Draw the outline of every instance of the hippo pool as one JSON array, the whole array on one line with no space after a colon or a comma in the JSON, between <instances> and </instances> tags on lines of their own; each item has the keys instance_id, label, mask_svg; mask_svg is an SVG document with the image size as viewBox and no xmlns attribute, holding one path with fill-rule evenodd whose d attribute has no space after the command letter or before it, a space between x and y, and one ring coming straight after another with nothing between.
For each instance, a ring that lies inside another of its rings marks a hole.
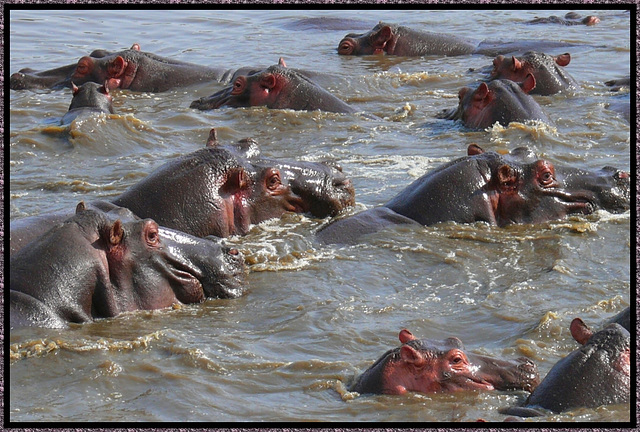
<instances>
[{"instance_id":1,"label":"hippo pool","mask_svg":"<svg viewBox=\"0 0 640 432\"><path fill-rule=\"evenodd\" d=\"M570 10L331 10L25 10L10 10L5 21L10 31L8 73L29 67L40 71L70 64L97 48L118 51L139 43L143 51L182 61L223 68L268 67L282 57L288 66L327 74L321 85L357 110L355 114L258 108L190 109L191 102L222 90L225 84L210 81L160 93L111 90L115 114L96 114L65 128L56 127L71 101L71 90L5 90L9 95L9 211L11 220L74 207L81 201L112 200L163 163L202 148L213 126L225 143L249 137L257 141L264 157L338 163L356 188L356 203L344 216L383 205L424 173L465 154L470 143L503 154L524 145L553 163L594 170L610 165L628 172L632 167L630 122L611 107L630 103L628 90L610 91L604 81L626 77L630 71L630 14L623 10L580 10L581 15L597 15L602 21L595 26L527 25L534 17L561 16ZM399 345L398 334L405 327L419 338L460 338L469 352L507 359L525 357L536 363L541 377L578 346L568 329L576 316L595 327L631 304L632 213L597 212L549 222L498 227L482 223L392 227L367 236L354 245L320 244L314 234L331 221L293 213L252 226L246 235L226 238L226 244L243 252L248 270L246 296L152 311L136 312L64 329L23 328L8 330L8 359L5 376L9 422L309 422L437 422L504 421L500 408L523 403L526 391L465 391L448 394L361 395L348 391L355 379L386 351ZM566 68L579 85L575 90L535 98L554 124L520 122L473 131L454 121L436 118L437 113L456 106L460 87L477 85L494 58L481 55L406 57L337 55L338 42L348 33L365 33L381 20L475 40L553 40L573 45L546 51L553 55L571 52L571 62ZM629 422L632 410L629 403L577 409L525 421Z\"/></svg>"}]
</instances>

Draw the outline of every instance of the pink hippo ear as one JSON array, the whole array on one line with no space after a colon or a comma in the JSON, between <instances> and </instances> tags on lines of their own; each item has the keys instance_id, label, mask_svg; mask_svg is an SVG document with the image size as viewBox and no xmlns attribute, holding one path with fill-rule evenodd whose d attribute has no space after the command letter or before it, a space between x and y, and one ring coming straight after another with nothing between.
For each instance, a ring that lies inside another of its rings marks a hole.
<instances>
[{"instance_id":1,"label":"pink hippo ear","mask_svg":"<svg viewBox=\"0 0 640 432\"><path fill-rule=\"evenodd\" d=\"M283 58L281 57L280 56L278 63L279 66L287 68L285 67L287 67Z\"/></svg>"},{"instance_id":2,"label":"pink hippo ear","mask_svg":"<svg viewBox=\"0 0 640 432\"><path fill-rule=\"evenodd\" d=\"M141 50L140 45L138 43L134 43L131 47L130 49L132 50L139 51Z\"/></svg>"},{"instance_id":3,"label":"pink hippo ear","mask_svg":"<svg viewBox=\"0 0 640 432\"><path fill-rule=\"evenodd\" d=\"M576 341L582 345L586 344L593 334L593 333L585 323L579 318L575 318L570 325L570 331L573 337Z\"/></svg>"},{"instance_id":4,"label":"pink hippo ear","mask_svg":"<svg viewBox=\"0 0 640 432\"><path fill-rule=\"evenodd\" d=\"M514 56L512 56L513 67L513 71L515 72L522 68L522 63Z\"/></svg>"},{"instance_id":5,"label":"pink hippo ear","mask_svg":"<svg viewBox=\"0 0 640 432\"><path fill-rule=\"evenodd\" d=\"M555 62L560 66L564 67L568 65L570 63L571 57L569 53L564 53L554 58Z\"/></svg>"},{"instance_id":6,"label":"pink hippo ear","mask_svg":"<svg viewBox=\"0 0 640 432\"><path fill-rule=\"evenodd\" d=\"M74 95L76 95L79 90L79 89L72 81L71 83L71 87L73 96Z\"/></svg>"},{"instance_id":7,"label":"pink hippo ear","mask_svg":"<svg viewBox=\"0 0 640 432\"><path fill-rule=\"evenodd\" d=\"M522 90L526 93L528 93L536 87L536 81L534 75L528 73L523 82L519 84Z\"/></svg>"},{"instance_id":8,"label":"pink hippo ear","mask_svg":"<svg viewBox=\"0 0 640 432\"><path fill-rule=\"evenodd\" d=\"M227 174L226 178L224 182L220 188L220 195L234 195L243 191L250 187L250 180L249 176L242 167L236 167L229 170Z\"/></svg>"},{"instance_id":9,"label":"pink hippo ear","mask_svg":"<svg viewBox=\"0 0 640 432\"><path fill-rule=\"evenodd\" d=\"M122 56L118 56L110 62L107 67L107 73L110 78L119 78L124 73L127 63Z\"/></svg>"},{"instance_id":10,"label":"pink hippo ear","mask_svg":"<svg viewBox=\"0 0 640 432\"><path fill-rule=\"evenodd\" d=\"M412 347L408 345L403 345L400 349L401 359L406 363L411 364L417 367L424 365L425 361L421 354L417 350Z\"/></svg>"},{"instance_id":11,"label":"pink hippo ear","mask_svg":"<svg viewBox=\"0 0 640 432\"><path fill-rule=\"evenodd\" d=\"M378 54L384 51L385 47L387 43L392 37L392 31L390 26L386 25L381 27L381 28L378 32L371 36L371 44L374 50L374 54Z\"/></svg>"},{"instance_id":12,"label":"pink hippo ear","mask_svg":"<svg viewBox=\"0 0 640 432\"><path fill-rule=\"evenodd\" d=\"M269 73L270 74L265 74L262 78L260 84L263 88L273 89L276 85L277 81L274 75Z\"/></svg>"},{"instance_id":13,"label":"pink hippo ear","mask_svg":"<svg viewBox=\"0 0 640 432\"><path fill-rule=\"evenodd\" d=\"M473 94L473 104L476 109L482 109L488 105L492 101L493 97L491 93L487 84L482 82Z\"/></svg>"},{"instance_id":14,"label":"pink hippo ear","mask_svg":"<svg viewBox=\"0 0 640 432\"><path fill-rule=\"evenodd\" d=\"M414 335L408 330L406 329L402 329L399 334L399 339L402 344L403 342L403 344L416 339Z\"/></svg>"},{"instance_id":15,"label":"pink hippo ear","mask_svg":"<svg viewBox=\"0 0 640 432\"><path fill-rule=\"evenodd\" d=\"M120 219L118 219L110 227L107 240L110 247L116 246L120 244L123 238L124 234Z\"/></svg>"}]
</instances>

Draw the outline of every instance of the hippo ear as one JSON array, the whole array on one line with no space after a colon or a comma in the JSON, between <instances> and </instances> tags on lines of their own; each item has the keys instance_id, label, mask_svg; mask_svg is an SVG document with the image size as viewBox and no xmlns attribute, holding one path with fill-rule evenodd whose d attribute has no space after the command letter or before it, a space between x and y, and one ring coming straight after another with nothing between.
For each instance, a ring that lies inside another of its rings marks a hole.
<instances>
[{"instance_id":1,"label":"hippo ear","mask_svg":"<svg viewBox=\"0 0 640 432\"><path fill-rule=\"evenodd\" d=\"M131 47L130 49L132 50L139 51L141 50L140 45L138 43L134 43Z\"/></svg>"},{"instance_id":2,"label":"hippo ear","mask_svg":"<svg viewBox=\"0 0 640 432\"><path fill-rule=\"evenodd\" d=\"M72 81L71 83L71 87L73 96L74 95L76 95L79 90L79 89Z\"/></svg>"},{"instance_id":3,"label":"hippo ear","mask_svg":"<svg viewBox=\"0 0 640 432\"><path fill-rule=\"evenodd\" d=\"M371 44L374 49L383 49L387 42L391 39L392 35L392 31L389 25L385 25L380 28L380 30L371 37Z\"/></svg>"},{"instance_id":4,"label":"hippo ear","mask_svg":"<svg viewBox=\"0 0 640 432\"><path fill-rule=\"evenodd\" d=\"M470 156L482 154L486 151L478 145L474 143L473 143L468 146L467 151L467 155Z\"/></svg>"},{"instance_id":5,"label":"hippo ear","mask_svg":"<svg viewBox=\"0 0 640 432\"><path fill-rule=\"evenodd\" d=\"M518 181L518 176L516 171L506 163L498 168L497 174L499 185L500 190L503 191L512 190L516 189Z\"/></svg>"},{"instance_id":6,"label":"hippo ear","mask_svg":"<svg viewBox=\"0 0 640 432\"><path fill-rule=\"evenodd\" d=\"M84 201L81 201L77 204L75 212L76 214L82 212L86 210L86 206Z\"/></svg>"},{"instance_id":7,"label":"hippo ear","mask_svg":"<svg viewBox=\"0 0 640 432\"><path fill-rule=\"evenodd\" d=\"M477 89L473 97L477 100L480 101L485 99L489 94L489 89L486 83L482 82Z\"/></svg>"},{"instance_id":8,"label":"hippo ear","mask_svg":"<svg viewBox=\"0 0 640 432\"><path fill-rule=\"evenodd\" d=\"M525 93L528 93L536 87L536 82L535 78L533 74L527 74L527 75L522 83L519 83L520 86Z\"/></svg>"},{"instance_id":9,"label":"hippo ear","mask_svg":"<svg viewBox=\"0 0 640 432\"><path fill-rule=\"evenodd\" d=\"M414 335L408 330L406 329L402 329L399 334L399 339L402 344L403 342L403 344L416 339Z\"/></svg>"},{"instance_id":10,"label":"hippo ear","mask_svg":"<svg viewBox=\"0 0 640 432\"><path fill-rule=\"evenodd\" d=\"M419 367L423 365L425 361L421 354L417 350L412 347L408 345L403 345L400 349L401 358L405 362L413 365Z\"/></svg>"},{"instance_id":11,"label":"hippo ear","mask_svg":"<svg viewBox=\"0 0 640 432\"><path fill-rule=\"evenodd\" d=\"M287 68L285 67L287 67L283 58L281 57L280 56L278 63L279 66Z\"/></svg>"},{"instance_id":12,"label":"hippo ear","mask_svg":"<svg viewBox=\"0 0 640 432\"><path fill-rule=\"evenodd\" d=\"M498 68L504 61L504 56L502 55L498 55L492 62L495 68Z\"/></svg>"},{"instance_id":13,"label":"hippo ear","mask_svg":"<svg viewBox=\"0 0 640 432\"><path fill-rule=\"evenodd\" d=\"M122 241L124 234L120 219L117 219L113 224L110 229L109 236L109 243L112 247L118 245Z\"/></svg>"},{"instance_id":14,"label":"hippo ear","mask_svg":"<svg viewBox=\"0 0 640 432\"><path fill-rule=\"evenodd\" d=\"M272 89L276 86L276 79L274 75L269 73L264 75L261 80L261 86L265 88Z\"/></svg>"},{"instance_id":15,"label":"hippo ear","mask_svg":"<svg viewBox=\"0 0 640 432\"><path fill-rule=\"evenodd\" d=\"M571 57L569 53L565 53L560 55L559 55L554 59L557 64L562 67L566 66L570 63Z\"/></svg>"},{"instance_id":16,"label":"hippo ear","mask_svg":"<svg viewBox=\"0 0 640 432\"><path fill-rule=\"evenodd\" d=\"M115 77L115 78L119 77L123 74L126 67L126 62L123 57L118 56L112 60L108 65L107 69L107 73L109 77Z\"/></svg>"},{"instance_id":17,"label":"hippo ear","mask_svg":"<svg viewBox=\"0 0 640 432\"><path fill-rule=\"evenodd\" d=\"M240 167L236 167L229 170L226 177L225 181L220 188L220 195L234 195L243 190L247 189L250 185L250 181L249 177L244 168Z\"/></svg>"},{"instance_id":18,"label":"hippo ear","mask_svg":"<svg viewBox=\"0 0 640 432\"><path fill-rule=\"evenodd\" d=\"M209 133L209 135L206 143L206 147L216 147L220 145L218 140L217 137L217 132L215 128L212 128Z\"/></svg>"},{"instance_id":19,"label":"hippo ear","mask_svg":"<svg viewBox=\"0 0 640 432\"><path fill-rule=\"evenodd\" d=\"M570 331L575 340L582 345L586 344L593 334L593 333L585 323L579 318L575 318L570 325Z\"/></svg>"},{"instance_id":20,"label":"hippo ear","mask_svg":"<svg viewBox=\"0 0 640 432\"><path fill-rule=\"evenodd\" d=\"M517 71L522 68L522 63L514 56L512 56L513 68L513 72Z\"/></svg>"}]
</instances>

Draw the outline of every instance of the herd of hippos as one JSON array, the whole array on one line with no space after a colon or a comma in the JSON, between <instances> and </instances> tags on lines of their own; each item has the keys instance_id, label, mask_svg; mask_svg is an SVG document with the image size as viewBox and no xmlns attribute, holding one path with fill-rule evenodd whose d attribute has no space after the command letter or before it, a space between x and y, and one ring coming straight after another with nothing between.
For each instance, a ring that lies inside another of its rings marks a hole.
<instances>
[{"instance_id":1,"label":"herd of hippos","mask_svg":"<svg viewBox=\"0 0 640 432\"><path fill-rule=\"evenodd\" d=\"M232 298L244 294L245 262L238 250L221 245L217 238L245 234L251 225L291 212L306 213L318 218L333 217L355 202L353 185L340 168L330 164L277 160L261 156L258 144L249 138L234 144L220 144L212 128L206 147L166 163L111 201L80 202L74 211L50 213L11 221L10 244L10 328L26 326L59 327L115 316L124 311L160 309L176 303L196 303L208 298ZM329 223L315 234L320 243L357 243L361 237L394 224L430 225L446 221L469 223L480 221L499 226L555 220L573 214L589 214L600 208L617 214L630 209L630 174L609 166L594 172L549 163L522 146L503 156L471 144L468 155L445 164L424 175L384 205ZM466 352L457 337L441 341L415 338L407 329L399 333L400 347L389 350L353 383L350 390L361 393L449 392L463 389L520 390L531 392L523 406L504 408L507 420L558 413L575 408L630 402L630 311L629 307L594 331L577 317L569 328L580 347L559 361L541 382L534 362L525 358L507 361ZM315 83L313 73L287 68L283 62L262 70L249 68L232 71L182 62L146 53L137 44L119 53L97 50L73 64L46 71L24 69L10 76L10 89L72 88L73 98L62 125L87 112L113 112L110 91L117 88L138 92L160 92L205 81L231 83L227 88L190 104L200 110L261 105L272 108L350 113L357 111ZM495 57L490 78L473 89L465 87L459 92L459 106L441 117L462 121L469 129L526 120L550 121L531 94L549 95L578 86L564 68L570 61L569 53L554 57L534 50L517 57L504 55L522 47L487 43L473 44L449 35L425 32L382 22L365 34L349 34L338 44L338 55L382 54L404 56L481 54ZM539 18L535 22L595 25L599 19L568 14L564 17ZM612 86L629 85L629 78L608 82Z\"/></svg>"}]
</instances>

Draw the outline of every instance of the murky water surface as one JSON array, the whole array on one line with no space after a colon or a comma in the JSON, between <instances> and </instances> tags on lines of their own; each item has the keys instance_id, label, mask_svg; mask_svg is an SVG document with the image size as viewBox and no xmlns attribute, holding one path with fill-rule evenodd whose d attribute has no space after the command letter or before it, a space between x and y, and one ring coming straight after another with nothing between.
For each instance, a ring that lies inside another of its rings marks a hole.
<instances>
[{"instance_id":1,"label":"murky water surface","mask_svg":"<svg viewBox=\"0 0 640 432\"><path fill-rule=\"evenodd\" d=\"M139 43L144 51L193 63L231 68L274 65L281 55L290 66L334 75L322 85L360 110L378 117L256 108L198 111L188 108L191 101L221 89L221 84L212 83L156 94L113 91L116 116L97 116L75 124L70 134L51 133L45 129L67 111L71 91L10 91L10 219L74 207L80 201L114 197L168 160L203 147L211 127L216 127L223 142L253 136L267 156L339 162L358 190L355 212L384 203L423 173L464 153L471 142L490 150L506 151L526 144L548 160L594 169L609 165L630 170L630 124L607 105L626 95L609 92L602 82L630 74L630 14L614 10L584 10L603 19L596 27L527 26L522 21L567 11L447 10L117 11L10 11L9 69L47 69L68 64L98 48L117 50ZM460 337L469 350L509 358L525 355L537 362L541 375L577 346L567 328L576 315L594 326L630 304L630 216L603 213L545 224L495 228L482 224L393 229L368 237L363 244L346 247L317 245L312 234L327 221L292 214L254 227L246 237L228 239L250 258L249 293L243 299L210 301L173 310L134 313L65 330L22 329L10 332L10 421L446 421L503 420L497 409L524 400L525 394L508 392L359 397L346 391L350 382L386 350L398 345L398 331L406 327L419 337ZM341 57L335 49L345 33L366 31L381 20L473 39L550 39L578 45L548 53L571 52L569 71L581 86L576 92L537 98L556 125L515 125L474 132L433 115L456 105L458 89L483 77L476 70L491 64L491 58L480 56L444 58ZM540 419L556 421L629 421L630 405L577 410ZM328 17L325 30L302 18Z\"/></svg>"}]
</instances>

